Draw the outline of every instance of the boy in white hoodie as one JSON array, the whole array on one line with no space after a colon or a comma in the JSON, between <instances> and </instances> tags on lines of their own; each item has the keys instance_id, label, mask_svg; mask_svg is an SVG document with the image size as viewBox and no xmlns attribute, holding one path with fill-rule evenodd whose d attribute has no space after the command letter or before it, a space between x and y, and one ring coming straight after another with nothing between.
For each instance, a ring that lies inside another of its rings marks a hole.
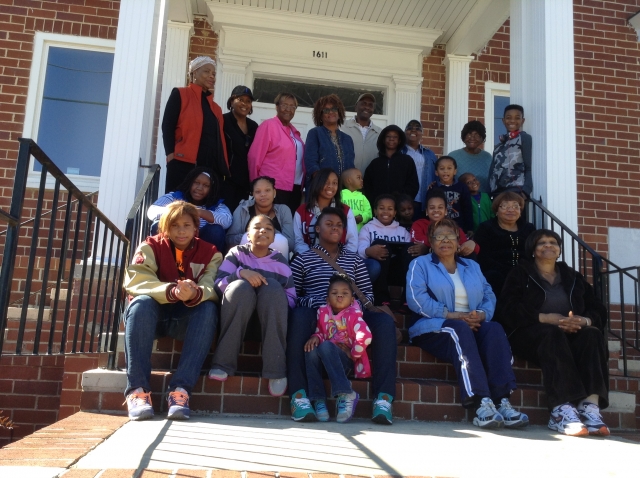
<instances>
[{"instance_id":1,"label":"boy in white hoodie","mask_svg":"<svg viewBox=\"0 0 640 478\"><path fill-rule=\"evenodd\" d=\"M388 279L390 268L398 269L398 276L405 274L409 263L412 258L408 249L411 245L411 234L395 220L396 212L396 202L394 196L385 194L377 197L374 204L374 218L362 227L358 240L358 254L363 258L369 273L373 287L375 305L381 305L390 302L388 287Z\"/></svg>"}]
</instances>

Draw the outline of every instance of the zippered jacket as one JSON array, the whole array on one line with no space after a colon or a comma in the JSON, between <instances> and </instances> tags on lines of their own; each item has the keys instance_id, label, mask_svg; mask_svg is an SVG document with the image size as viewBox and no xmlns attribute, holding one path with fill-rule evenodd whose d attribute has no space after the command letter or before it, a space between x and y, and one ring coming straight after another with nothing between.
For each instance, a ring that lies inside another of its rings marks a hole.
<instances>
[{"instance_id":1,"label":"zippered jacket","mask_svg":"<svg viewBox=\"0 0 640 478\"><path fill-rule=\"evenodd\" d=\"M542 279L538 273L533 260L522 260L508 275L498 301L496 312L496 320L502 324L508 334L520 327L539 323L539 313L547 295L542 285ZM560 261L556 263L560 273L562 285L569 299L573 314L590 318L593 326L604 332L606 326L607 316L606 308L597 297L592 286L586 281L582 275L571 268L564 262Z\"/></svg>"}]
</instances>

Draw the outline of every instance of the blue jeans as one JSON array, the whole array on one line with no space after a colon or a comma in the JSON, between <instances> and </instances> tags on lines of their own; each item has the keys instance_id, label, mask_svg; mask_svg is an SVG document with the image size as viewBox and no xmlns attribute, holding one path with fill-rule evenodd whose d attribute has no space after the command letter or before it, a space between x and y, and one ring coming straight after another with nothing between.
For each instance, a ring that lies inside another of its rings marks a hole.
<instances>
[{"instance_id":1,"label":"blue jeans","mask_svg":"<svg viewBox=\"0 0 640 478\"><path fill-rule=\"evenodd\" d=\"M327 372L331 385L331 396L336 397L341 394L348 394L352 392L351 381L346 377L353 369L353 360L339 347L335 344L327 340L319 344L315 349L310 352L305 352L305 362L309 391L308 398L311 400L325 399L326 397L322 374L323 365Z\"/></svg>"},{"instance_id":2,"label":"blue jeans","mask_svg":"<svg viewBox=\"0 0 640 478\"><path fill-rule=\"evenodd\" d=\"M377 280L380 275L382 268L380 261L372 258L365 258L364 261L366 267L372 284Z\"/></svg>"},{"instance_id":3,"label":"blue jeans","mask_svg":"<svg viewBox=\"0 0 640 478\"><path fill-rule=\"evenodd\" d=\"M215 224L207 224L199 229L198 236L201 239L211 244L215 245L219 252L220 252L224 255L226 252L226 233L222 226ZM158 234L159 222L159 218L152 223L149 234L154 235Z\"/></svg>"},{"instance_id":4,"label":"blue jeans","mask_svg":"<svg viewBox=\"0 0 640 478\"><path fill-rule=\"evenodd\" d=\"M204 361L212 345L218 321L218 311L213 301L204 301L194 307L188 307L181 302L170 304L161 304L149 296L143 295L134 298L127 310L125 320L125 352L127 360L127 385L125 396L132 390L140 387L150 392L151 358L154 339L166 336L185 341L177 369L173 375L168 390L180 387L190 393L198 378Z\"/></svg>"},{"instance_id":5,"label":"blue jeans","mask_svg":"<svg viewBox=\"0 0 640 478\"><path fill-rule=\"evenodd\" d=\"M388 314L372 312L365 310L362 316L372 332L372 342L368 349L368 355L373 361L373 391L376 398L379 393L385 393L394 396L395 392L397 344L395 338L395 325L393 320ZM301 389L308 391L304 345L315 331L317 322L317 308L298 307L290 311L287 333L287 373L289 390L292 394Z\"/></svg>"}]
</instances>

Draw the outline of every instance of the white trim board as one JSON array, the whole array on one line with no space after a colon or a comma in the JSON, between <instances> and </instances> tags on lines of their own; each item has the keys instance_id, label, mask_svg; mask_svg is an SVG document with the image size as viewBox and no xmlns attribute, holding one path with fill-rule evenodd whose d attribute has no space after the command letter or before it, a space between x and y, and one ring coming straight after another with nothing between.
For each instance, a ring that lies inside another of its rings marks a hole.
<instances>
[{"instance_id":1,"label":"white trim board","mask_svg":"<svg viewBox=\"0 0 640 478\"><path fill-rule=\"evenodd\" d=\"M488 142L485 141L484 150L493 155L494 143L493 145L494 129L494 96L510 96L510 84L506 83L499 83L490 81L486 81L484 86L485 90L485 115L484 122Z\"/></svg>"}]
</instances>

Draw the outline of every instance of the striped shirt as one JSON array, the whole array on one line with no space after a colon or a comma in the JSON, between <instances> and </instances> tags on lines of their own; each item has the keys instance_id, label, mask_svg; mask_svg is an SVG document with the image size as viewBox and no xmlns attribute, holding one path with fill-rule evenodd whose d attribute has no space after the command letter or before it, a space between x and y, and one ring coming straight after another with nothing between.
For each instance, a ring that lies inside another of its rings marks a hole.
<instances>
[{"instance_id":1,"label":"striped shirt","mask_svg":"<svg viewBox=\"0 0 640 478\"><path fill-rule=\"evenodd\" d=\"M327 302L327 290L330 277L337 273L332 266L319 256L313 250L309 250L295 257L291 264L291 268L298 298L298 307L318 308ZM369 276L363 259L353 252L348 251L340 244L340 254L336 261L369 300L373 303L373 291ZM316 249L328 254L326 250L319 245L315 245L312 249Z\"/></svg>"},{"instance_id":2,"label":"striped shirt","mask_svg":"<svg viewBox=\"0 0 640 478\"><path fill-rule=\"evenodd\" d=\"M270 254L264 257L257 257L253 255L248 244L233 247L228 252L219 268L215 281L216 292L218 292L221 297L229 283L238 280L245 280L240 277L241 270L251 270L259 273L269 280L274 279L282 286L287 296L289 307L296 307L296 293L292 273L284 256L278 251L271 250Z\"/></svg>"},{"instance_id":3,"label":"striped shirt","mask_svg":"<svg viewBox=\"0 0 640 478\"><path fill-rule=\"evenodd\" d=\"M186 200L182 191L176 191L164 195L157 199L148 209L147 215L150 220L155 221L159 219L161 215L165 212L168 205L175 201L182 200ZM223 202L223 200L219 200L217 203L209 207L194 205L199 209L207 210L213 213L214 219L213 224L219 225L226 230L231 226L233 217L229 209ZM209 224L205 219L200 218L199 228L202 228Z\"/></svg>"}]
</instances>

